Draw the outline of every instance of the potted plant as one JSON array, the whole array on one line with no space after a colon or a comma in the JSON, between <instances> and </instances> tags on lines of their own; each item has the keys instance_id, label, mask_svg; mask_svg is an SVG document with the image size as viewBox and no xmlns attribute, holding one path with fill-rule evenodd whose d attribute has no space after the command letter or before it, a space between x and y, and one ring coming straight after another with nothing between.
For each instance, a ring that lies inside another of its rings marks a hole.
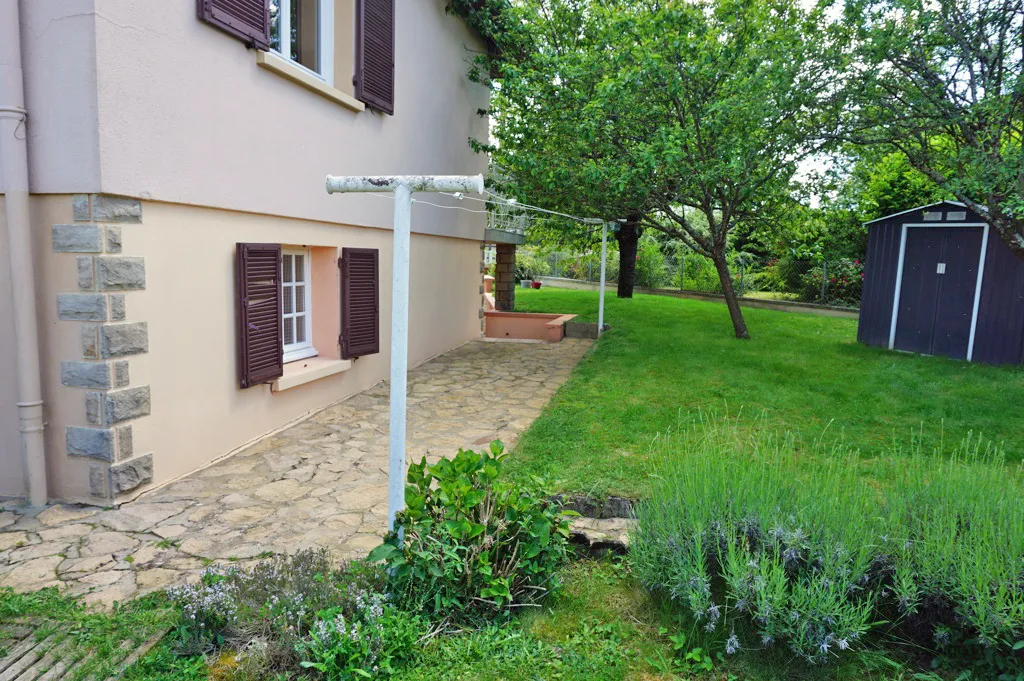
<instances>
[{"instance_id":1,"label":"potted plant","mask_svg":"<svg viewBox=\"0 0 1024 681\"><path fill-rule=\"evenodd\" d=\"M531 282L532 284L532 288L535 289L540 289L542 285L542 282L538 280L535 280Z\"/></svg>"}]
</instances>

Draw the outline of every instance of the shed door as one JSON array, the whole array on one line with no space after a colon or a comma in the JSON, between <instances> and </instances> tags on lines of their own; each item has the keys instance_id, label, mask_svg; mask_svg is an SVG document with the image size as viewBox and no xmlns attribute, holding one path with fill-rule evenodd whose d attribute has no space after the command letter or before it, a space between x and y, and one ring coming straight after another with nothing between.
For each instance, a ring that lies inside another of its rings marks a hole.
<instances>
[{"instance_id":1,"label":"shed door","mask_svg":"<svg viewBox=\"0 0 1024 681\"><path fill-rule=\"evenodd\" d=\"M895 340L895 349L965 359L967 355L983 233L982 227L908 227Z\"/></svg>"}]
</instances>

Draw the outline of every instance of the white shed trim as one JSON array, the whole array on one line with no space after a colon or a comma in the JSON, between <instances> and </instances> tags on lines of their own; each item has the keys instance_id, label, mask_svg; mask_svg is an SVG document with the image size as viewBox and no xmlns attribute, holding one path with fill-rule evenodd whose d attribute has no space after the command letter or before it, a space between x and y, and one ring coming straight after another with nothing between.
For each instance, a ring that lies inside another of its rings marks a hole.
<instances>
[{"instance_id":1,"label":"white shed trim","mask_svg":"<svg viewBox=\"0 0 1024 681\"><path fill-rule=\"evenodd\" d=\"M987 223L954 223L931 222L927 223L906 223L902 225L899 255L888 345L889 350L894 350L903 281L905 254L908 228L978 227L983 229L982 242L980 251L968 344L966 359L972 362L980 302L980 298L985 266L989 232L989 227ZM923 206L910 210L919 210L928 206Z\"/></svg>"},{"instance_id":2,"label":"white shed trim","mask_svg":"<svg viewBox=\"0 0 1024 681\"><path fill-rule=\"evenodd\" d=\"M864 226L886 220L913 212L936 206L945 205L954 205L960 207L967 208L966 204L956 201L948 200L928 204L919 206L896 213L888 215L863 223ZM961 223L959 226L966 226Z\"/></svg>"}]
</instances>

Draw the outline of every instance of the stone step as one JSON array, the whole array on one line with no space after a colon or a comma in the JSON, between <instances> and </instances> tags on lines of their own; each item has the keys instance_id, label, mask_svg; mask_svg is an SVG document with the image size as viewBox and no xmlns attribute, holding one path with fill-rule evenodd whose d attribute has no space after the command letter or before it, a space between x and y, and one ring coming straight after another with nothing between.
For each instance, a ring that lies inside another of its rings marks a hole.
<instances>
[{"instance_id":1,"label":"stone step","mask_svg":"<svg viewBox=\"0 0 1024 681\"><path fill-rule=\"evenodd\" d=\"M573 519L570 525L570 541L579 548L596 557L610 554L623 555L629 550L629 533L635 526L635 520L624 518L616 518L602 519L581 517Z\"/></svg>"}]
</instances>

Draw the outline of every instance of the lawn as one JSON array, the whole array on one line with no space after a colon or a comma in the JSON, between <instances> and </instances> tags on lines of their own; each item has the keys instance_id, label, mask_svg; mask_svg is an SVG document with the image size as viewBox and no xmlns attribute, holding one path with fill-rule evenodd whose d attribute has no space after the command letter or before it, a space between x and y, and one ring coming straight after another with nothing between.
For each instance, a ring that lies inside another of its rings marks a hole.
<instances>
[{"instance_id":1,"label":"lawn","mask_svg":"<svg viewBox=\"0 0 1024 681\"><path fill-rule=\"evenodd\" d=\"M775 428L791 431L806 443L821 437L840 439L870 456L920 437L926 450L948 451L970 432L1003 445L1009 460L1024 460L1024 441L1018 436L1024 419L1024 368L998 367L890 352L856 343L856 320L756 309L744 310L752 340L736 341L723 303L644 295L619 300L611 291L606 298L606 321L612 327L591 350L548 407L519 441L509 466L515 476L542 474L554 477L560 490L641 496L647 491L652 441L661 434L692 424L704 414L740 414L751 423L762 414ZM596 320L597 292L549 289L516 291L517 311L575 313L583 320Z\"/></svg>"}]
</instances>

